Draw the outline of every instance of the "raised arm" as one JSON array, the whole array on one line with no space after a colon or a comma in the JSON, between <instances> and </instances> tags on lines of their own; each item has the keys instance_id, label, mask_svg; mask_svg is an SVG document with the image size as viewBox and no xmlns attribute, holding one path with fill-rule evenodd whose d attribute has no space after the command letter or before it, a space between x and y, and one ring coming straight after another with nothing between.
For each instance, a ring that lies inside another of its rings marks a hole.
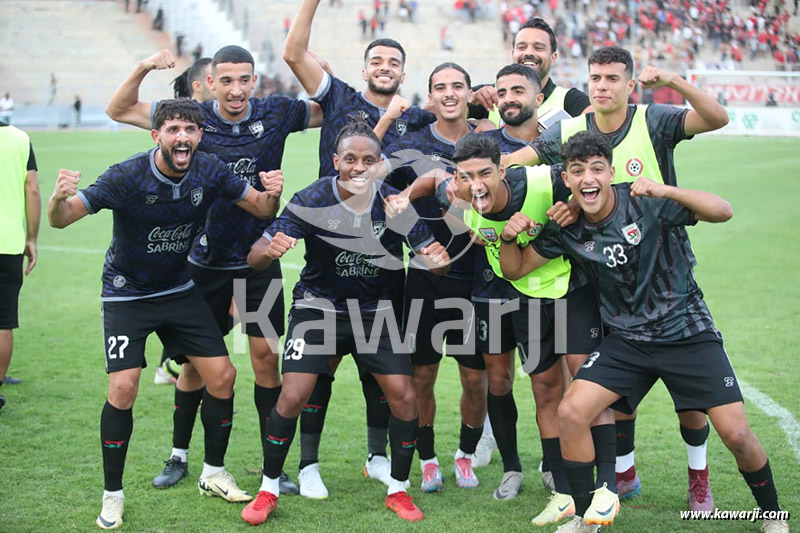
<instances>
[{"instance_id":1,"label":"raised arm","mask_svg":"<svg viewBox=\"0 0 800 533\"><path fill-rule=\"evenodd\" d=\"M658 183L646 178L639 178L631 187L631 196L647 196L657 198L667 198L679 203L694 212L696 220L715 223L725 222L734 216L731 204L715 194L704 191L686 189Z\"/></svg>"},{"instance_id":2,"label":"raised arm","mask_svg":"<svg viewBox=\"0 0 800 533\"><path fill-rule=\"evenodd\" d=\"M283 187L283 177L280 169L267 172L260 172L259 177L265 188L265 192L260 192L251 187L246 197L235 204L257 217L263 219L268 219L276 216L280 207L280 198Z\"/></svg>"},{"instance_id":3,"label":"raised arm","mask_svg":"<svg viewBox=\"0 0 800 533\"><path fill-rule=\"evenodd\" d=\"M671 72L648 66L642 72L639 77L639 82L644 90L665 86L672 88L682 95L692 106L686 116L684 124L684 130L687 135L694 135L719 129L728 124L729 120L726 110L713 98L701 89L692 85L676 73Z\"/></svg>"},{"instance_id":4,"label":"raised arm","mask_svg":"<svg viewBox=\"0 0 800 533\"><path fill-rule=\"evenodd\" d=\"M293 21L285 42L283 56L286 62L306 91L313 96L319 87L324 75L324 70L320 63L308 49L313 19L320 0L302 0L300 7Z\"/></svg>"},{"instance_id":5,"label":"raised arm","mask_svg":"<svg viewBox=\"0 0 800 533\"><path fill-rule=\"evenodd\" d=\"M24 186L25 196L26 230L27 229L25 250L24 254L27 258L28 263L24 273L28 275L36 265L37 259L37 243L41 214L41 199L37 173L37 170L28 170Z\"/></svg>"},{"instance_id":6,"label":"raised arm","mask_svg":"<svg viewBox=\"0 0 800 533\"><path fill-rule=\"evenodd\" d=\"M376 125L372 130L381 141L383 138L391 126L411 105L409 101L398 94L395 94L392 99L386 111L381 117Z\"/></svg>"},{"instance_id":7,"label":"raised arm","mask_svg":"<svg viewBox=\"0 0 800 533\"><path fill-rule=\"evenodd\" d=\"M48 218L51 226L55 228L63 228L75 222L88 214L88 210L81 200L76 196L81 175L80 172L61 169L59 172L56 184L48 205Z\"/></svg>"},{"instance_id":8,"label":"raised arm","mask_svg":"<svg viewBox=\"0 0 800 533\"><path fill-rule=\"evenodd\" d=\"M533 220L518 211L509 220L501 233L500 262L503 278L510 280L517 280L550 261L536 253L530 245L522 249L517 244L517 236L521 233L530 229L534 226Z\"/></svg>"},{"instance_id":9,"label":"raised arm","mask_svg":"<svg viewBox=\"0 0 800 533\"><path fill-rule=\"evenodd\" d=\"M139 101L139 89L143 80L150 71L175 68L175 60L170 50L165 49L139 62L131 74L125 79L112 96L106 108L106 112L110 118L116 121L136 126L145 129L152 129L151 110L151 103Z\"/></svg>"},{"instance_id":10,"label":"raised arm","mask_svg":"<svg viewBox=\"0 0 800 533\"><path fill-rule=\"evenodd\" d=\"M501 164L507 168L514 165L529 166L537 165L541 163L537 153L532 146L528 145L510 154L501 156Z\"/></svg>"}]
</instances>

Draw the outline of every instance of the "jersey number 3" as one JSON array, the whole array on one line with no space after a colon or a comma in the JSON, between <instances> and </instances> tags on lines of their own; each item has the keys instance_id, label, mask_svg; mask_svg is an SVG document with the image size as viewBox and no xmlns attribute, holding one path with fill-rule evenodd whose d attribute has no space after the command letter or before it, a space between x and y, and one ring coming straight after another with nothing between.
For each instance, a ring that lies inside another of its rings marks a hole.
<instances>
[{"instance_id":1,"label":"jersey number 3","mask_svg":"<svg viewBox=\"0 0 800 533\"><path fill-rule=\"evenodd\" d=\"M628 259L624 252L624 249L621 244L615 244L612 246L603 247L603 254L607 256L608 260L605 265L610 268L615 268L616 266L626 264Z\"/></svg>"}]
</instances>

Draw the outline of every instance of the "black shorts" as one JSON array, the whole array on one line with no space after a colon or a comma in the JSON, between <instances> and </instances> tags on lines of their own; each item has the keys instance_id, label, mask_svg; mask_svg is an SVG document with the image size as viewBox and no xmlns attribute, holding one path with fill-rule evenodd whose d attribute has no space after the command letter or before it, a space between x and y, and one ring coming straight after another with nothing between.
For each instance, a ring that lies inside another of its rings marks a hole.
<instances>
[{"instance_id":1,"label":"black shorts","mask_svg":"<svg viewBox=\"0 0 800 533\"><path fill-rule=\"evenodd\" d=\"M0 254L0 330L11 330L19 327L18 320L18 305L19 295L23 279L23 254L15 255Z\"/></svg>"},{"instance_id":2,"label":"black shorts","mask_svg":"<svg viewBox=\"0 0 800 533\"><path fill-rule=\"evenodd\" d=\"M361 374L368 373L387 375L412 375L413 371L409 352L401 336L401 332L391 312L386 310L384 315L393 326L396 341L392 342L387 321L383 320L379 331L372 331L377 314L373 312L362 312L360 326L352 321L349 313L326 313L319 309L295 307L290 310L288 329L284 345L282 361L282 373L304 373L333 375L329 365L329 358L352 354Z\"/></svg>"},{"instance_id":3,"label":"black shorts","mask_svg":"<svg viewBox=\"0 0 800 533\"><path fill-rule=\"evenodd\" d=\"M529 374L538 374L550 369L562 354L588 354L595 350L602 340L602 323L595 297L589 285L568 292L562 299L535 299L520 297L520 311L511 314L518 351L524 370ZM530 316L538 310L539 322L536 322L536 315ZM539 336L535 335L538 328Z\"/></svg>"},{"instance_id":4,"label":"black shorts","mask_svg":"<svg viewBox=\"0 0 800 533\"><path fill-rule=\"evenodd\" d=\"M472 281L432 275L429 271L413 268L407 273L404 304L404 329L411 327L417 331L408 331L408 337L412 340L411 359L415 367L439 363L442 357L442 345L434 346L432 335L436 326L446 322L451 322L454 329L447 329L442 336L437 332L438 337L444 337L445 353L453 357L463 366L474 369L486 369L482 353L475 348L475 339L474 312L471 301ZM453 307L435 309L435 301L448 298L457 298L468 304L470 309L470 315L465 317L461 310ZM410 319L412 304L415 300L422 303L420 316L418 321ZM466 326L461 328L459 324Z\"/></svg>"},{"instance_id":5,"label":"black shorts","mask_svg":"<svg viewBox=\"0 0 800 533\"><path fill-rule=\"evenodd\" d=\"M473 302L475 312L476 340L476 348L480 353L490 355L497 355L512 351L516 348L517 342L511 313L500 314L501 308L504 302L498 299L490 302L484 301L477 301ZM496 322L500 325L494 328L490 327Z\"/></svg>"},{"instance_id":6,"label":"black shorts","mask_svg":"<svg viewBox=\"0 0 800 533\"><path fill-rule=\"evenodd\" d=\"M228 356L228 352L221 333L198 289L193 287L187 291L163 296L127 301L102 302L103 334L107 373L133 368L146 367L145 352L146 337L155 331L167 352L202 357ZM182 355L176 357L177 362L187 362L186 358Z\"/></svg>"},{"instance_id":7,"label":"black shorts","mask_svg":"<svg viewBox=\"0 0 800 533\"><path fill-rule=\"evenodd\" d=\"M742 396L732 367L724 347L721 335L715 331L705 331L691 337L671 342L651 342L631 341L613 332L604 339L598 348L580 369L575 379L582 379L596 383L622 396L612 407L622 412L631 414L657 380L662 379L672 397L676 412L695 410L704 411L709 408L742 401Z\"/></svg>"},{"instance_id":8,"label":"black shorts","mask_svg":"<svg viewBox=\"0 0 800 533\"><path fill-rule=\"evenodd\" d=\"M234 288L233 279L244 279L246 283L246 311L257 312L273 279L281 284L281 290L268 310L267 317L279 338L285 333L284 323L285 317L284 296L282 286L282 279L279 261L275 261L268 269L256 270L248 267L234 270L222 270L212 269L188 263L189 273L203 295L221 332L225 335L233 328L233 320L230 314L230 307ZM244 328L245 333L250 336L264 338L265 336L257 321L248 321ZM243 316L241 308L238 313ZM271 302L264 302L265 306Z\"/></svg>"}]
</instances>

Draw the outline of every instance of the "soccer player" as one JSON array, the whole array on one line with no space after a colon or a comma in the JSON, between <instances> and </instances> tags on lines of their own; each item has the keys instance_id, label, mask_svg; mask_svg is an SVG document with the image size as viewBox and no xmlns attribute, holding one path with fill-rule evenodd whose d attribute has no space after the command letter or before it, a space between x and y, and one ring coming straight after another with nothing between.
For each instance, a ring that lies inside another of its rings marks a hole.
<instances>
[{"instance_id":1,"label":"soccer player","mask_svg":"<svg viewBox=\"0 0 800 533\"><path fill-rule=\"evenodd\" d=\"M205 461L198 485L201 493L235 502L253 499L248 493L239 489L223 465L232 426L234 371L218 326L185 267L194 234L202 227L208 210L219 200L231 202L255 216L267 219L276 215L283 183L281 171L259 172L263 193L239 179L215 156L196 151L202 139L203 115L195 103L187 100L165 100L156 107L151 135L158 147L112 166L88 188L79 190L80 172L61 169L48 209L50 224L59 229L106 208L114 211L113 238L103 267L103 323L106 369L109 376L108 396L100 419L105 485L102 511L95 522L101 529L114 529L122 525L124 501L122 478L126 453L133 426L132 410L141 373L146 364L144 353L146 337L155 331L166 348L190 361L203 380L201 418L205 431Z\"/></svg>"},{"instance_id":2,"label":"soccer player","mask_svg":"<svg viewBox=\"0 0 800 533\"><path fill-rule=\"evenodd\" d=\"M540 77L544 99L538 110L540 122L548 125L567 117L576 117L591 110L589 97L577 88L566 88L556 85L550 76L550 71L558 58L557 41L553 30L545 20L537 16L525 22L514 36L512 52L512 62L533 68ZM488 85L475 90L474 103L478 103L485 109L490 111L499 104L499 97L496 86ZM470 116L482 117L482 114L471 114Z\"/></svg>"},{"instance_id":3,"label":"soccer player","mask_svg":"<svg viewBox=\"0 0 800 533\"><path fill-rule=\"evenodd\" d=\"M633 61L629 52L616 46L596 50L589 58L589 88L594 111L582 116L562 121L547 130L530 146L506 157L505 163L535 164L541 162L551 164L561 161L560 148L574 133L585 130L598 132L610 137L616 161L621 161L616 181L635 181L640 175L670 185L676 185L673 151L676 144L697 134L715 130L724 126L728 120L726 110L702 90L691 85L676 74L651 67L645 68L638 79L644 89L667 86L677 90L691 105L690 109L656 104L631 106L626 102L636 83L633 77ZM714 510L708 475L706 444L709 428L704 414L696 411L678 412L682 436L687 445L689 482L688 503L690 510ZM621 498L631 497L641 491L641 484L635 469L633 457L634 417L628 416L617 424L617 484ZM674 229L688 238L683 229L679 227Z\"/></svg>"},{"instance_id":4,"label":"soccer player","mask_svg":"<svg viewBox=\"0 0 800 533\"><path fill-rule=\"evenodd\" d=\"M286 139L290 133L320 124L321 118L318 105L279 96L271 96L262 99L250 98L257 80L252 54L239 46L226 46L216 52L212 61L212 84L216 100L203 102L199 106L203 114L204 134L198 150L215 154L242 180L259 190L258 172L279 169ZM268 270L256 271L247 266L246 257L250 247L270 223L234 209L223 200L211 207L204 229L195 239L189 257L190 273L209 305L221 331L226 334L232 327L232 319L229 313L234 279L245 279L247 286L247 308L240 311L252 312L258 309L272 280L281 280L280 266L277 261ZM258 413L263 447L265 422L280 393L277 348L278 337L284 333L283 298L281 294L268 311L275 338L268 338L256 322L245 325L255 375L254 398ZM188 471L188 448L199 403L202 398L203 381L190 365L184 365L176 387L174 419L173 450L164 470L154 481L155 486L162 488L175 485ZM139 63L114 94L106 109L111 118L144 128L149 127L153 105L138 100L138 88L149 71L174 67L174 58L169 50L163 50ZM284 491L297 494L298 489L284 474Z\"/></svg>"},{"instance_id":5,"label":"soccer player","mask_svg":"<svg viewBox=\"0 0 800 533\"><path fill-rule=\"evenodd\" d=\"M394 315L389 309L387 280L392 268L402 268L403 240L422 257L428 258L437 272L445 270L450 259L443 247L435 241L421 220L387 219L383 199L398 192L385 183L377 183L366 170L380 161L380 142L366 121L358 120L344 128L336 140L337 151L333 158L339 175L320 179L294 195L281 215L252 247L248 260L253 268L265 268L295 245L298 239L305 239L305 265L294 291L282 367L284 383L279 399L269 418L261 489L254 501L242 511L245 522L256 525L264 522L277 505L279 476L294 435L298 416L311 395L319 375L333 376L329 358L352 353L361 371L372 373L386 395L391 411L389 437L392 455L391 474L386 505L405 520L418 521L424 517L405 490L413 457L417 419L411 364L406 345L400 340ZM365 331L372 331L367 343Z\"/></svg>"},{"instance_id":6,"label":"soccer player","mask_svg":"<svg viewBox=\"0 0 800 533\"><path fill-rule=\"evenodd\" d=\"M524 250L516 245L517 236L531 226L531 221L522 213L515 214L503 230L500 260L503 273L513 280L552 259L564 255L582 264L598 294L603 321L610 331L580 370L558 409L562 451L576 507L576 519L558 529L562 532L597 531L599 524L610 525L620 505L615 495L603 490L592 495L594 457L588 423L610 404L630 414L658 379L663 381L673 399L676 411L705 410L725 445L733 453L739 469L759 508L765 511L780 511L776 489L765 451L749 426L736 377L692 271L696 260L684 233L674 230L700 221L725 222L733 216L730 204L712 193L682 189L642 177L631 183L612 184L615 178L610 140L596 132L578 132L562 147L563 177L583 211L575 223L564 228L548 223L540 237ZM765 520L761 531L789 532L787 521Z\"/></svg>"},{"instance_id":7,"label":"soccer player","mask_svg":"<svg viewBox=\"0 0 800 533\"><path fill-rule=\"evenodd\" d=\"M175 98L190 98L198 102L210 101L215 99L215 95L209 79L213 79L212 72L212 58L201 58L196 61L172 82Z\"/></svg>"},{"instance_id":8,"label":"soccer player","mask_svg":"<svg viewBox=\"0 0 800 533\"><path fill-rule=\"evenodd\" d=\"M284 45L284 59L304 88L321 107L324 115L319 144L319 178L338 175L331 159L335 151L334 140L353 114L361 116L375 131L385 147L404 135L419 130L436 120L434 115L411 105L398 94L405 77L406 54L400 43L391 39L378 39L371 42L365 49L362 77L366 84L363 90L358 90L323 69L309 48L313 19L320 0L303 0L292 23ZM319 473L319 443L331 392L328 377L321 374L309 403L315 406L302 414L300 427L301 439L300 479L301 494L323 499L329 493ZM364 468L365 475L388 484L392 467L386 454L387 434L390 413L384 395L370 373L362 374L362 388L366 403L368 456ZM399 315L403 305L404 269L393 270L388 283L393 287L392 296L393 307ZM335 371L341 359L334 358L330 361Z\"/></svg>"},{"instance_id":9,"label":"soccer player","mask_svg":"<svg viewBox=\"0 0 800 533\"><path fill-rule=\"evenodd\" d=\"M423 477L421 488L424 492L435 492L443 489L443 477L435 451L433 426L436 409L434 387L442 354L442 345L434 345L433 333L442 323L463 320L465 311L448 307L436 309L434 302L439 299L456 298L468 302L471 294L474 263L474 248L466 231L454 234L442 217L442 211L436 200L414 192L417 187L427 190L433 187L435 179L453 171L451 160L456 142L473 129L466 117L467 106L471 97L470 76L461 66L448 62L435 67L429 78L429 105L438 120L422 130L402 136L384 150L386 168L392 171L387 180L411 199L422 198L414 203L415 210L428 221L438 241L446 245L453 262L447 275L441 280L422 270L409 271L406 282L404 320L408 326L410 309L415 301L423 302L412 358L419 416L418 449ZM485 364L470 337L475 329L470 325L466 330L452 329L445 333L447 355L457 359L462 386L461 409L462 420L459 449L456 453L454 470L457 486L464 488L476 487L479 482L471 467L472 457L481 434L486 413L487 388ZM471 320L471 305L468 311Z\"/></svg>"}]
</instances>

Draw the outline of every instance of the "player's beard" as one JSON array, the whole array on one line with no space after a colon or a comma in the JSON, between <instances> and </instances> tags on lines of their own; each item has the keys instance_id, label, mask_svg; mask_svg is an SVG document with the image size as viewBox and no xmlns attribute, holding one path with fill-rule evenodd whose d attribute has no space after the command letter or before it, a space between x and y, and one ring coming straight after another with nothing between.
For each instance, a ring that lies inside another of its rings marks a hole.
<instances>
[{"instance_id":1,"label":"player's beard","mask_svg":"<svg viewBox=\"0 0 800 533\"><path fill-rule=\"evenodd\" d=\"M388 95L393 95L397 93L399 89L400 84L400 80L396 79L394 84L388 87L378 86L371 77L368 82L368 87L370 91L377 94Z\"/></svg>"},{"instance_id":2,"label":"player's beard","mask_svg":"<svg viewBox=\"0 0 800 533\"><path fill-rule=\"evenodd\" d=\"M177 143L172 146L170 151L161 148L161 153L165 162L172 171L178 174L185 174L188 170L191 164L195 150L189 143ZM182 148L186 146L189 150L189 157L187 163L186 168L179 168L175 163L172 154L176 148Z\"/></svg>"},{"instance_id":3,"label":"player's beard","mask_svg":"<svg viewBox=\"0 0 800 533\"><path fill-rule=\"evenodd\" d=\"M525 106L519 106L517 109L519 110L517 114L509 118L506 117L505 110L516 106L509 106L500 111L501 117L504 123L511 126L519 126L532 117L533 117L534 113L533 107Z\"/></svg>"}]
</instances>

